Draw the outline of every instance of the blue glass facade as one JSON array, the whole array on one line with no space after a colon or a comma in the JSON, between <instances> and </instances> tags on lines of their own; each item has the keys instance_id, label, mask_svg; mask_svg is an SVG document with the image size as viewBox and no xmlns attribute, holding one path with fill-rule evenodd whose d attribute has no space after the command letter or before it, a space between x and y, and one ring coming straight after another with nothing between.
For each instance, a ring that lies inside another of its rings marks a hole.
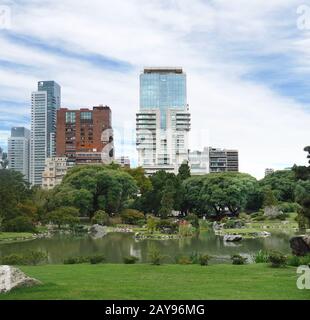
<instances>
[{"instance_id":1,"label":"blue glass facade","mask_svg":"<svg viewBox=\"0 0 310 320\"><path fill-rule=\"evenodd\" d=\"M140 77L140 110L153 109L160 108L161 122L161 128L166 129L166 112L167 108L185 108L187 103L186 92L186 77L185 73L175 72L173 70L161 71L163 70L158 71L154 70L154 71L141 74Z\"/></svg>"}]
</instances>

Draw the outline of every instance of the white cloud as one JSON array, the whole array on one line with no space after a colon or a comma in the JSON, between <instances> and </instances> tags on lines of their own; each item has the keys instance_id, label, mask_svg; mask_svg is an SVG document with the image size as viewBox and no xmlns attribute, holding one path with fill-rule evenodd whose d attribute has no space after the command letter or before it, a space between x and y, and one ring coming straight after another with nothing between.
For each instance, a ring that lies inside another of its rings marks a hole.
<instances>
[{"instance_id":1,"label":"white cloud","mask_svg":"<svg viewBox=\"0 0 310 320\"><path fill-rule=\"evenodd\" d=\"M267 2L258 0L212 1L174 1L103 0L81 1L44 1L15 2L13 6L12 31L39 40L44 44L78 54L97 54L129 63L133 66L129 71L123 72L101 67L93 63L18 43L0 33L0 59L27 65L31 70L7 69L0 72L0 100L29 101L30 92L35 90L37 80L55 79L62 87L62 106L67 107L81 107L103 104L111 106L113 113L113 123L116 129L131 121L134 127L135 113L138 109L139 99L138 75L144 65L182 65L188 76L188 99L192 116L192 149L206 145L236 148L240 149L240 169L259 177L263 175L265 167L281 168L294 163L306 163L303 147L308 143L310 119L308 106L297 103L294 95L290 98L272 90L263 80L248 82L243 76L259 69L261 63L251 59L253 55L260 53L265 56L287 54L295 64L291 66L279 65L279 69L283 67L297 71L309 72L310 43L296 28L296 9L300 2L295 0L271 0ZM135 156L134 144L123 147L116 143L116 150ZM4 115L7 111L0 108L0 130L9 124ZM10 110L11 113L23 115L29 111L29 104L18 110ZM126 139L134 141L134 131L126 130ZM7 138L7 130L0 132L0 144ZM196 132L203 131L198 140Z\"/></svg>"}]
</instances>

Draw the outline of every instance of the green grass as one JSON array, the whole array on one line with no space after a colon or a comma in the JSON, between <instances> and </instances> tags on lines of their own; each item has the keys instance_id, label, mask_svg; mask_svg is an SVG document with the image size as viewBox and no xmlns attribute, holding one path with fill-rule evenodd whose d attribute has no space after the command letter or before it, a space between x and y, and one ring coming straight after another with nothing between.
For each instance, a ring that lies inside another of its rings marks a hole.
<instances>
[{"instance_id":1,"label":"green grass","mask_svg":"<svg viewBox=\"0 0 310 320\"><path fill-rule=\"evenodd\" d=\"M0 242L3 241L13 241L29 239L33 238L34 235L32 233L22 232L0 232Z\"/></svg>"},{"instance_id":2,"label":"green grass","mask_svg":"<svg viewBox=\"0 0 310 320\"><path fill-rule=\"evenodd\" d=\"M255 264L238 266L230 265L213 265L205 267L198 265L169 265L155 266L144 264L129 265L117 264L107 264L95 265L82 264L78 265L48 265L32 267L26 266L20 268L27 274L42 281L42 285L29 288L20 288L6 294L0 294L0 299L139 299L280 299L310 299L310 290L298 290L296 286L296 268L291 267L276 269L263 264Z\"/></svg>"}]
</instances>

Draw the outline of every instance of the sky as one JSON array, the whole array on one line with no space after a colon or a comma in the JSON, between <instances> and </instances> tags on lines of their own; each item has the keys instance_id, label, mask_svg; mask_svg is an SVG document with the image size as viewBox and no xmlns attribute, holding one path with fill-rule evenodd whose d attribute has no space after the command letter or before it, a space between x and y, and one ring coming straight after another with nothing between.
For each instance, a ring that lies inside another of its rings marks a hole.
<instances>
[{"instance_id":1,"label":"sky","mask_svg":"<svg viewBox=\"0 0 310 320\"><path fill-rule=\"evenodd\" d=\"M239 149L240 171L249 173L258 178L263 178L265 168L284 169L295 164L306 165L306 153L302 150L310 141L310 3L291 0L236 0L232 1L222 0L90 0L34 0L6 1L0 0L0 146L6 148L11 126L24 126L30 128L30 96L40 80L54 80L62 86L62 107L72 108L89 107L101 104L111 106L115 141L116 156L129 155L133 164L137 163L137 153L135 147L135 114L139 108L139 75L144 66L181 66L187 74L187 96L192 119L192 129L190 135L190 150L196 150L208 146Z\"/></svg>"}]
</instances>

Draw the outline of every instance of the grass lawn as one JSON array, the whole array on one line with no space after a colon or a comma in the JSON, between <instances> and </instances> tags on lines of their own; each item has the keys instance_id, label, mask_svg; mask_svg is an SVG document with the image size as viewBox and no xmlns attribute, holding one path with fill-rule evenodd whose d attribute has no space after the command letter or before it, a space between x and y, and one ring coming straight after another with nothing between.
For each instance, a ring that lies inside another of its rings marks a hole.
<instances>
[{"instance_id":1,"label":"grass lawn","mask_svg":"<svg viewBox=\"0 0 310 320\"><path fill-rule=\"evenodd\" d=\"M29 239L33 238L33 234L32 233L22 232L0 232L0 242L3 241L13 241L20 240Z\"/></svg>"},{"instance_id":2,"label":"grass lawn","mask_svg":"<svg viewBox=\"0 0 310 320\"><path fill-rule=\"evenodd\" d=\"M95 265L81 264L79 265L63 265L25 266L20 268L27 274L42 281L43 285L30 288L21 288L6 294L0 294L0 299L139 299L282 299L310 299L310 290L298 290L296 286L296 268L291 267L275 269L263 264L256 264L236 266L232 265L213 265L205 267L198 265L169 265L155 266L144 264L127 265L123 264L107 264Z\"/></svg>"}]
</instances>

